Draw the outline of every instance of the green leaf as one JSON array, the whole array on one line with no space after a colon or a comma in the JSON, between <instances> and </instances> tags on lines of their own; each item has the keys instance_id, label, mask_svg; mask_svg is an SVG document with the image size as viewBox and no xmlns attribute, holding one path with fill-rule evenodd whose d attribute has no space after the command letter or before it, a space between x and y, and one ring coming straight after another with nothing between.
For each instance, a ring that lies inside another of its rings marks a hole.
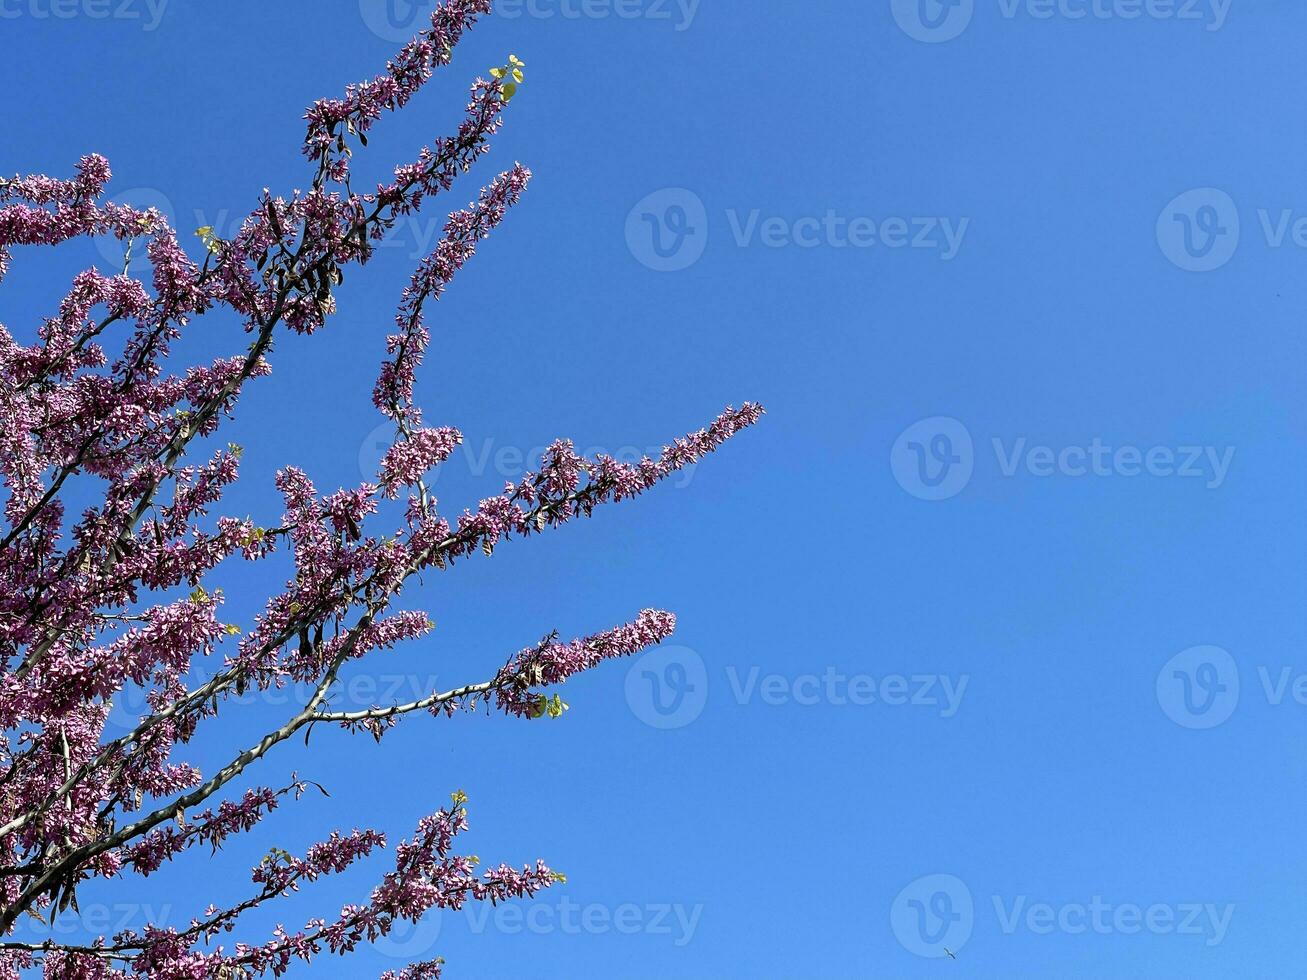
<instances>
[{"instance_id":1,"label":"green leaf","mask_svg":"<svg viewBox=\"0 0 1307 980\"><path fill-rule=\"evenodd\" d=\"M500 67L490 69L490 74L497 79L503 79L507 73L505 69Z\"/></svg>"},{"instance_id":2,"label":"green leaf","mask_svg":"<svg viewBox=\"0 0 1307 980\"><path fill-rule=\"evenodd\" d=\"M517 90L517 85L511 81L502 86L504 101L507 102L513 98Z\"/></svg>"},{"instance_id":3,"label":"green leaf","mask_svg":"<svg viewBox=\"0 0 1307 980\"><path fill-rule=\"evenodd\" d=\"M221 248L221 242L216 236L213 227L205 225L195 231L195 235L199 237L208 251L215 253L219 252Z\"/></svg>"}]
</instances>

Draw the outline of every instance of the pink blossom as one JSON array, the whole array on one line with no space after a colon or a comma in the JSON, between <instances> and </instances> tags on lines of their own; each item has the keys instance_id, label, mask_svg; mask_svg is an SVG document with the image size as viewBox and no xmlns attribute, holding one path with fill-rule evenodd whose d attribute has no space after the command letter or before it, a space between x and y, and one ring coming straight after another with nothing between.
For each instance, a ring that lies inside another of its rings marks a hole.
<instances>
[{"instance_id":1,"label":"pink blossom","mask_svg":"<svg viewBox=\"0 0 1307 980\"><path fill-rule=\"evenodd\" d=\"M437 140L368 194L351 189L349 160L384 114L408 105L479 17L489 12L490 0L446 0L382 73L308 109L305 186L283 196L266 189L230 239L206 238L202 261L188 256L164 215L103 201L111 169L100 155L83 156L71 177L0 178L0 278L23 248L54 247L80 237L111 235L135 256L132 264L80 271L29 344L0 326L0 789L0 978L39 968L49 978L189 980L280 975L294 964L349 953L406 921L473 902L527 899L562 879L542 861L484 867L455 847L468 822L464 797L430 815L388 855L386 835L370 828L329 829L299 856L275 848L251 870L248 896L221 907L205 903L188 928L146 927L76 947L60 936L25 944L14 933L19 917L59 909L95 878L102 887L129 874L149 877L170 861L221 860L228 840L279 820L283 808L321 788L296 776L253 787L239 782L282 743L326 725L328 738L359 730L379 738L398 718L493 703L511 716L538 716L542 689L666 639L676 624L671 613L645 609L633 622L564 644L552 636L512 657L494 675L406 702L350 711L332 706L344 669L406 643L427 643L436 626L428 612L410 607L421 585L459 562L591 514L596 507L642 493L760 420L762 408L749 402L632 466L602 455L586 459L565 439L552 444L535 470L463 511L442 511L426 485L463 439L457 429L425 425L413 395L431 344L425 313L524 195L531 173L519 164L494 178L468 207L450 213L441 240L414 272L402 296L372 398L395 429L373 482L321 491L307 472L286 466L273 481L284 502L279 515L231 514L227 493L240 477L242 449L220 438L250 383L270 378L286 330L310 336L329 326L347 270L353 276L394 223L444 193L488 150L511 94L498 81L476 80L457 132ZM356 865L390 862L353 905L251 939L248 913ZM192 743L217 717L240 710L240 694L290 686L306 691L277 725L203 770ZM250 622L234 623L211 573L220 566L261 560L283 555L287 576ZM195 320L215 310L234 316L245 332L223 357L175 369ZM386 980L429 980L442 974L437 957L385 975ZM134 713L125 702L135 690L145 699ZM130 731L109 727L127 715Z\"/></svg>"}]
</instances>

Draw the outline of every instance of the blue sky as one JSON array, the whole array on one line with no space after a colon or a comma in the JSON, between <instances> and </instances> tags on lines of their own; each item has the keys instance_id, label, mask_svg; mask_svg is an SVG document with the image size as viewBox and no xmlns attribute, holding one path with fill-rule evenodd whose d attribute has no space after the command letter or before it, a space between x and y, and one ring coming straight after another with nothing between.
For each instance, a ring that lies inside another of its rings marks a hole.
<instances>
[{"instance_id":1,"label":"blue sky","mask_svg":"<svg viewBox=\"0 0 1307 980\"><path fill-rule=\"evenodd\" d=\"M103 916L137 926L148 909L180 926L204 904L245 895L248 869L269 846L301 847L332 827L377 826L397 839L460 786L471 796L471 849L487 860L549 859L570 881L532 906L444 918L315 975L356 978L441 952L453 977L1266 977L1298 972L1307 769L1304 601L1307 249L1302 5L1281 0L882 0L785 5L702 0L505 1L407 111L386 121L356 169L375 177L457 122L470 79L516 52L529 74L481 179L521 158L537 175L524 201L453 286L430 321L437 339L419 395L432 422L460 426L468 441L435 488L453 513L521 471L520 456L560 435L614 453L653 448L747 398L766 403L766 421L673 485L429 582L422 596L439 630L353 679L350 697L363 701L478 679L543 632L593 633L654 605L680 614L678 637L646 661L612 664L567 685L565 721L519 725L498 717L414 718L379 745L326 731L269 757L265 780L299 772L330 787L218 857L99 898ZM183 233L239 219L264 185L283 193L308 180L298 151L304 106L378 70L414 10L375 3L0 0L0 81L11 94L0 170L66 172L84 151L108 155L121 199L170 208ZM471 175L347 282L329 330L279 345L274 376L250 390L229 436L248 448L232 511L276 519L275 469L297 463L326 490L357 482L377 456L369 394L399 290L445 213L476 194ZM105 258L89 243L58 258L21 252L0 292L0 319L20 334L51 308L75 267ZM281 912L291 926L367 893L368 873L325 883ZM286 706L254 702L196 749L210 766ZM283 570L241 567L221 574L233 611L249 613ZM186 342L196 356L244 347L231 322L214 319Z\"/></svg>"}]
</instances>

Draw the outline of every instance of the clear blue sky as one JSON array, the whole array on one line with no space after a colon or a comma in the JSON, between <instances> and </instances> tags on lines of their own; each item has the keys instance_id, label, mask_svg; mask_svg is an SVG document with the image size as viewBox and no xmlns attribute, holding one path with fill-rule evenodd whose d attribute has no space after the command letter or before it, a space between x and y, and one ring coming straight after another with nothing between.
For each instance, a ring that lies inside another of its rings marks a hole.
<instances>
[{"instance_id":1,"label":"clear blue sky","mask_svg":"<svg viewBox=\"0 0 1307 980\"><path fill-rule=\"evenodd\" d=\"M676 485L427 583L437 634L373 667L353 694L476 680L549 629L586 634L653 604L680 613L676 644L648 663L610 665L568 685L565 722L518 725L500 717L412 718L380 746L330 731L275 752L262 767L269 782L296 770L330 787L207 864L189 864L130 891L181 926L206 903L243 897L249 868L268 846L301 847L328 828L375 825L398 838L460 786L472 797L471 849L489 861L546 858L571 877L530 915L457 916L315 975L356 979L440 951L455 977L781 978L1262 977L1300 973L1307 741L1293 682L1307 667L1304 614L1307 240L1293 222L1307 214L1307 79L1300 68L1307 10L1287 0L999 0L782 3L539 0L502 6L407 112L386 120L357 168L374 177L456 123L471 77L518 53L529 77L481 178L521 158L537 173L526 199L441 302L421 397L432 422L461 426L470 449L447 465L436 491L455 513L517 472L517 455L561 435L610 451L656 446L746 398L766 403L768 418ZM96 1L0 0L0 82L9 93L1 170L66 172L82 152L104 152L128 201L169 206L184 233L245 213L265 184L280 193L307 181L299 151L303 106L375 71L393 49L381 3ZM477 191L470 176L341 292L340 314L322 335L280 344L274 377L251 388L231 437L247 445L245 477L229 508L275 521L274 469L296 462L328 490L359 481L378 419L367 401L391 315L419 242ZM21 334L50 309L75 264L100 259L92 245L60 261L21 252L0 292L0 318ZM304 894L281 913L292 927L367 892L370 876L357 873ZM223 572L233 610L249 614L280 569ZM245 343L226 320L197 326L188 353L235 350ZM247 740L279 707L259 703L225 733Z\"/></svg>"}]
</instances>

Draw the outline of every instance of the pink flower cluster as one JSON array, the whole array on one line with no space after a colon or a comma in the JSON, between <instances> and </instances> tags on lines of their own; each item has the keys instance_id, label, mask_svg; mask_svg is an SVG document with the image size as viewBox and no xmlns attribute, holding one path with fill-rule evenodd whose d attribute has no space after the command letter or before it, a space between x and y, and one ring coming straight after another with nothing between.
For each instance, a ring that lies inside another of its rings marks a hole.
<instances>
[{"instance_id":1,"label":"pink flower cluster","mask_svg":"<svg viewBox=\"0 0 1307 980\"><path fill-rule=\"evenodd\" d=\"M366 134L385 111L401 110L431 78L435 68L450 64L454 48L479 16L490 12L491 0L451 0L437 7L432 18L431 26L409 41L383 72L372 80L349 86L343 98L319 100L305 113L309 126L304 148L305 154L321 162L332 181L343 182L348 178L348 143L345 134L360 137L366 146Z\"/></svg>"},{"instance_id":2,"label":"pink flower cluster","mask_svg":"<svg viewBox=\"0 0 1307 980\"><path fill-rule=\"evenodd\" d=\"M532 687L560 684L573 675L592 668L608 659L632 655L671 636L676 627L676 617L669 612L647 609L642 611L636 621L594 636L564 644L549 642L524 650L500 671L495 687L497 705L507 712L520 716L530 716L538 703L538 696L530 693Z\"/></svg>"},{"instance_id":3,"label":"pink flower cluster","mask_svg":"<svg viewBox=\"0 0 1307 980\"><path fill-rule=\"evenodd\" d=\"M474 206L451 214L441 239L434 251L421 262L405 292L396 320L400 332L387 337L387 350L392 357L384 363L374 391L374 404L386 414L401 422L415 422L412 405L413 383L431 337L423 322L423 311L427 299L438 300L452 278L474 254L478 240L486 237L503 219L508 208L517 203L530 180L530 171L519 164L511 170L501 174L485 189Z\"/></svg>"},{"instance_id":4,"label":"pink flower cluster","mask_svg":"<svg viewBox=\"0 0 1307 980\"><path fill-rule=\"evenodd\" d=\"M467 207L451 212L441 240L414 272L399 305L373 395L374 405L395 427L374 481L322 493L306 472L287 466L274 479L285 509L273 522L224 513L226 493L240 476L241 448L217 440L249 383L269 377L283 332L316 333L329 323L346 270L364 264L395 220L442 194L488 149L511 93L494 80L476 79L462 124L367 194L351 188L349 158L383 114L406 106L490 5L489 0L443 0L424 29L374 78L308 108L305 153L315 167L303 189L282 197L266 191L229 241L207 236L199 259L188 256L163 214L103 202L111 168L101 156L85 156L69 179L34 176L0 179L0 278L23 249L112 234L143 268L88 269L73 276L58 310L25 340L0 325L0 943L0 980L40 969L49 978L190 980L282 975L293 963L346 953L436 909L529 897L562 879L542 863L478 870L477 861L452 850L467 821L461 793L394 850L394 865L359 903L254 941L227 938L249 928L246 913L378 855L387 839L372 829L335 830L298 857L275 849L253 870L247 899L197 914L188 929L149 926L78 947L57 937L25 944L14 931L21 916L50 917L74 906L87 880L152 875L170 860L220 857L225 842L264 823L316 785L293 775L282 789L241 783L280 744L321 724L380 735L401 716L493 702L512 716L538 715L542 689L666 639L676 625L672 614L646 609L634 622L565 644L552 638L521 652L494 676L403 703L343 712L332 701L351 663L432 634L429 613L403 606L421 581L497 546L588 515L598 506L640 494L758 421L763 409L749 402L634 465L578 455L570 441L556 441L533 472L450 521L428 491L428 477L462 442L457 429L425 425L413 392L431 341L424 314L521 198L532 175L520 164L499 175ZM294 684L307 691L284 720L216 765L200 767L190 743L243 694ZM287 575L249 624L224 622L225 601L209 574L228 561L262 562L277 555ZM175 371L174 352L196 319L220 309L243 325L226 357ZM440 959L385 974L388 980L428 980L441 974ZM144 706L129 714L124 704L138 692Z\"/></svg>"}]
</instances>

